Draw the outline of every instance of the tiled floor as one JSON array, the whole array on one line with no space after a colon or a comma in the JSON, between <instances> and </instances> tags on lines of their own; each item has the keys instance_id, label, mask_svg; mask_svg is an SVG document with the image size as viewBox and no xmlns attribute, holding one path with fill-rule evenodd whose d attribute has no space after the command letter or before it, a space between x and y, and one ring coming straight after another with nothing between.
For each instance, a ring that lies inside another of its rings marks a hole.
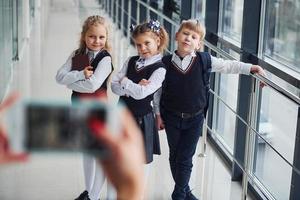
<instances>
[{"instance_id":1,"label":"tiled floor","mask_svg":"<svg viewBox=\"0 0 300 200\"><path fill-rule=\"evenodd\" d=\"M25 49L20 62L15 63L13 80L10 86L10 90L17 89L22 92L23 97L29 98L50 99L61 99L68 100L70 97L70 91L64 87L55 83L55 75L57 70L65 61L72 50L76 48L82 21L86 16L94 14L106 15L100 11L96 2L92 0L50 0L44 1L40 9L38 10L36 19L33 26L31 37L28 44ZM3 200L42 200L65 200L74 199L84 188L84 184L81 155L77 153L35 153L30 156L29 162L22 164L7 165L0 168L0 199ZM203 200L236 200L241 199L241 186L237 183L231 182L230 173L219 158L212 149L208 146L206 153L207 157L194 157L194 168L191 180L191 188L194 188L193 192ZM148 188L146 199L170 199L170 195L173 187L173 183L168 164L168 149L165 134L162 130L160 134L161 138L162 155L156 158L152 164L150 174L148 180ZM126 39L121 37L121 33L113 27L113 33L111 37L113 49L113 58L115 68L119 68L122 64L128 55L132 55L135 51L128 43ZM196 151L198 155L201 150L201 144ZM111 95L111 98L115 101L118 97ZM103 192L102 197L106 195ZM48 15L44 14L48 11Z\"/></svg>"}]
</instances>

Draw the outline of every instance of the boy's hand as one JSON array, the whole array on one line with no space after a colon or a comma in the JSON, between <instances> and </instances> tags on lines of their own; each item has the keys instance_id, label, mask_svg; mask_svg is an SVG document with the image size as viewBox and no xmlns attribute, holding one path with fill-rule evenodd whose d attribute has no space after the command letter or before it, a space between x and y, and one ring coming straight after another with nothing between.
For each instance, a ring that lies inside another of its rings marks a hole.
<instances>
[{"instance_id":1,"label":"boy's hand","mask_svg":"<svg viewBox=\"0 0 300 200\"><path fill-rule=\"evenodd\" d=\"M144 86L148 85L151 81L144 79L143 79L137 84Z\"/></svg>"},{"instance_id":2,"label":"boy's hand","mask_svg":"<svg viewBox=\"0 0 300 200\"><path fill-rule=\"evenodd\" d=\"M166 127L165 126L160 114L156 114L155 116L156 120L156 123L158 130L162 130Z\"/></svg>"},{"instance_id":3,"label":"boy's hand","mask_svg":"<svg viewBox=\"0 0 300 200\"><path fill-rule=\"evenodd\" d=\"M92 66L87 66L86 68L85 66L84 73L86 79L90 78L93 74L93 70L92 72L93 68Z\"/></svg>"},{"instance_id":4,"label":"boy's hand","mask_svg":"<svg viewBox=\"0 0 300 200\"><path fill-rule=\"evenodd\" d=\"M256 73L262 76L266 77L266 74L262 67L261 67L258 65L252 65L250 71L252 73ZM261 88L265 86L266 86L266 84L262 82L260 82L260 86Z\"/></svg>"}]
</instances>

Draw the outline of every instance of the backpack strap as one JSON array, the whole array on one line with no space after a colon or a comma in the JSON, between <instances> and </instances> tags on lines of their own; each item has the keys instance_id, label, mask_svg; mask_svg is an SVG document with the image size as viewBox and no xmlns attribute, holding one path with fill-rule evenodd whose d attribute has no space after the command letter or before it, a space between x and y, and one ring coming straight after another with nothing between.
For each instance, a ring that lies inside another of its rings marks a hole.
<instances>
[{"instance_id":1,"label":"backpack strap","mask_svg":"<svg viewBox=\"0 0 300 200\"><path fill-rule=\"evenodd\" d=\"M205 52L197 52L197 53L200 57L202 61L203 66L202 73L203 71L202 77L203 75L203 81L206 91L206 104L204 108L204 117L206 117L207 112L209 104L209 95L210 83L211 65L211 57L209 53Z\"/></svg>"}]
</instances>

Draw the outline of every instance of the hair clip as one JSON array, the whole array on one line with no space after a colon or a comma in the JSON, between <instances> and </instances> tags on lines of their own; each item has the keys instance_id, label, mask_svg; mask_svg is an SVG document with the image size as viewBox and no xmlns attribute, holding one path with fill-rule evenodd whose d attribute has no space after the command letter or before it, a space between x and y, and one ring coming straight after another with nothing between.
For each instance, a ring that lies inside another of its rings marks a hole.
<instances>
[{"instance_id":1,"label":"hair clip","mask_svg":"<svg viewBox=\"0 0 300 200\"><path fill-rule=\"evenodd\" d=\"M155 32L159 32L160 30L160 24L158 20L153 21L155 20L150 20L147 25L148 25L148 26L151 30Z\"/></svg>"},{"instance_id":2,"label":"hair clip","mask_svg":"<svg viewBox=\"0 0 300 200\"><path fill-rule=\"evenodd\" d=\"M136 26L133 24L131 24L130 28L130 32L133 32Z\"/></svg>"}]
</instances>

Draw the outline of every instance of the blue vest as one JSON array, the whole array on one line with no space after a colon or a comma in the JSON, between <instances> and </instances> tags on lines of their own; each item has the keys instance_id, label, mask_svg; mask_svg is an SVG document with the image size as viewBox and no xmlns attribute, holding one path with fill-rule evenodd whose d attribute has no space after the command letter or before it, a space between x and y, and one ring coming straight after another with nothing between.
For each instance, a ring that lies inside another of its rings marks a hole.
<instances>
[{"instance_id":1,"label":"blue vest","mask_svg":"<svg viewBox=\"0 0 300 200\"><path fill-rule=\"evenodd\" d=\"M93 93L82 93L74 91L72 93L72 100L77 98L78 97L94 97L101 94L102 96L103 92L106 97L107 93L106 95L107 86L107 82L109 75L98 89ZM103 51L99 52L93 60L91 64L92 68L93 66L93 71L95 71L98 65L98 64L104 57L108 56L112 57L111 56L106 50L101 50ZM111 65L111 71L113 71L113 65ZM80 52L76 51L75 54L81 53L83 52Z\"/></svg>"},{"instance_id":2,"label":"blue vest","mask_svg":"<svg viewBox=\"0 0 300 200\"><path fill-rule=\"evenodd\" d=\"M154 71L159 68L164 66L162 62L157 62L139 69L137 69L136 62L138 60L139 56L135 56L131 58L130 59L128 63L128 67L126 75L129 79L135 83L139 83L142 79L146 79L148 80ZM151 102L153 99L153 94L151 94L146 97L146 98L139 100L133 99L135 98L125 96L121 96L120 99L124 102L135 117L141 117L153 111L152 110Z\"/></svg>"},{"instance_id":3,"label":"blue vest","mask_svg":"<svg viewBox=\"0 0 300 200\"><path fill-rule=\"evenodd\" d=\"M190 65L185 72L181 71L172 60L172 55L164 56L162 60L165 65L166 69L166 76L162 88L162 93L160 105L164 108L163 109L175 112L188 113L195 113L203 109L205 115L207 110L208 104L209 84L209 80L211 69L211 58L209 54L205 52L197 52Z\"/></svg>"}]
</instances>

